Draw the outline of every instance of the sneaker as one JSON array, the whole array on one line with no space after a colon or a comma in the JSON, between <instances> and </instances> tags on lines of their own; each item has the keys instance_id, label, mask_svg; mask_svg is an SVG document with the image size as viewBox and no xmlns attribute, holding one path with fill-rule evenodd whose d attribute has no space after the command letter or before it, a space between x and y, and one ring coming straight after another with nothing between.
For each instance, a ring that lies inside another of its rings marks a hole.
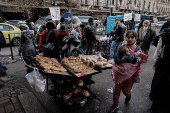
<instances>
[{"instance_id":1,"label":"sneaker","mask_svg":"<svg viewBox=\"0 0 170 113\"><path fill-rule=\"evenodd\" d=\"M5 70L9 70L5 67L1 67Z\"/></svg>"},{"instance_id":2,"label":"sneaker","mask_svg":"<svg viewBox=\"0 0 170 113\"><path fill-rule=\"evenodd\" d=\"M118 104L117 106L113 104L110 108L109 107L108 113L112 113L118 109L119 108Z\"/></svg>"},{"instance_id":3,"label":"sneaker","mask_svg":"<svg viewBox=\"0 0 170 113\"><path fill-rule=\"evenodd\" d=\"M125 102L127 103L131 100L131 96L132 95L128 96L125 98Z\"/></svg>"}]
</instances>

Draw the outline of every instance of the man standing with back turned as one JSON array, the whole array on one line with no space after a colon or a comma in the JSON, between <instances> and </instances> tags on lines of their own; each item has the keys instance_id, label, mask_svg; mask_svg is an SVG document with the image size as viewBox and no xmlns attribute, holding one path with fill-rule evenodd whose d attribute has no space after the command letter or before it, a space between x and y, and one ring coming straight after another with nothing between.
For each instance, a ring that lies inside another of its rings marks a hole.
<instances>
[{"instance_id":1,"label":"man standing with back turned","mask_svg":"<svg viewBox=\"0 0 170 113\"><path fill-rule=\"evenodd\" d=\"M116 27L115 25L113 32L114 32L113 34L111 30L111 35L115 35L113 36L113 40L110 48L110 59L109 57L110 60L113 59L114 54L116 53L122 41L124 41L124 35L126 28L126 26L122 23L121 23L119 18L117 18L115 19Z\"/></svg>"},{"instance_id":2,"label":"man standing with back turned","mask_svg":"<svg viewBox=\"0 0 170 113\"><path fill-rule=\"evenodd\" d=\"M85 37L87 41L87 49L86 54L88 55L92 55L93 54L93 50L95 46L96 45L94 45L96 40L95 33L95 29L93 25L94 23L94 19L93 18L89 18L88 23L89 23L86 27L85 25L84 31Z\"/></svg>"}]
</instances>

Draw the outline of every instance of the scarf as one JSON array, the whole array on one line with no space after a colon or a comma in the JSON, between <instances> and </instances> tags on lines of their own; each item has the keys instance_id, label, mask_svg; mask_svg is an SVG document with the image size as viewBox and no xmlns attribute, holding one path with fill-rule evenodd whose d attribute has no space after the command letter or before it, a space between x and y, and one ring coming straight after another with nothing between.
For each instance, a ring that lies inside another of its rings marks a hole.
<instances>
[{"instance_id":1,"label":"scarf","mask_svg":"<svg viewBox=\"0 0 170 113\"><path fill-rule=\"evenodd\" d=\"M116 86L125 85L132 82L133 78L137 76L139 76L139 72L141 72L140 64L143 63L147 62L144 60L147 59L147 55L146 55L141 51L139 51L135 53L134 54L135 57L140 57L141 59L141 61L135 64L129 63L125 63L117 64L113 63L113 68L112 68L113 70L111 74ZM126 81L128 81L127 83L123 83Z\"/></svg>"},{"instance_id":2,"label":"scarf","mask_svg":"<svg viewBox=\"0 0 170 113\"><path fill-rule=\"evenodd\" d=\"M136 44L132 44L134 45L128 45L130 46L126 45L126 46L129 50L131 55L133 55L136 48L137 47Z\"/></svg>"}]
</instances>

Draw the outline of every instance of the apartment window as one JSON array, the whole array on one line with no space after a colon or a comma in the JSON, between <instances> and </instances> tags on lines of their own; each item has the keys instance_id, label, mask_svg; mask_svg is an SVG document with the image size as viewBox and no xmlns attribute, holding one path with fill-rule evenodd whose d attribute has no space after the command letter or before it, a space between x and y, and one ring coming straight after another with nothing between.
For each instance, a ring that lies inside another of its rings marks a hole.
<instances>
[{"instance_id":1,"label":"apartment window","mask_svg":"<svg viewBox=\"0 0 170 113\"><path fill-rule=\"evenodd\" d=\"M97 6L98 4L99 6L99 0L93 0L93 4Z\"/></svg>"},{"instance_id":2,"label":"apartment window","mask_svg":"<svg viewBox=\"0 0 170 113\"><path fill-rule=\"evenodd\" d=\"M81 0L82 5L83 4L87 4L87 0Z\"/></svg>"},{"instance_id":3,"label":"apartment window","mask_svg":"<svg viewBox=\"0 0 170 113\"><path fill-rule=\"evenodd\" d=\"M107 7L108 3L108 0L105 0L105 4Z\"/></svg>"},{"instance_id":4,"label":"apartment window","mask_svg":"<svg viewBox=\"0 0 170 113\"><path fill-rule=\"evenodd\" d=\"M112 5L114 5L114 0L112 0Z\"/></svg>"}]
</instances>

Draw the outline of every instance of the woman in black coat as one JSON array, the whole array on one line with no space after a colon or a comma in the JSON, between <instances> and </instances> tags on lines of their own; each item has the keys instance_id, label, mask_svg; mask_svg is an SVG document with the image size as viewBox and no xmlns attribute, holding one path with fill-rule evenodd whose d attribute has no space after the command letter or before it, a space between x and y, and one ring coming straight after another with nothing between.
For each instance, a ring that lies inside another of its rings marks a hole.
<instances>
[{"instance_id":1,"label":"woman in black coat","mask_svg":"<svg viewBox=\"0 0 170 113\"><path fill-rule=\"evenodd\" d=\"M151 88L150 99L153 103L151 109L152 113L159 113L159 111L166 113L170 113L170 108L169 110L170 104L170 76L169 72L170 68L170 35L170 28L164 31L164 32L160 34L160 36L162 39L162 45L159 54L158 58L155 64L155 73L152 82Z\"/></svg>"},{"instance_id":2,"label":"woman in black coat","mask_svg":"<svg viewBox=\"0 0 170 113\"><path fill-rule=\"evenodd\" d=\"M55 50L54 51L46 52L45 56L52 58L55 58L60 59L60 54L62 50L61 46L57 37L57 34L55 30L56 28L55 24L52 22L48 22L47 21L46 26L48 30L47 37L47 43L53 43L55 48Z\"/></svg>"}]
</instances>

